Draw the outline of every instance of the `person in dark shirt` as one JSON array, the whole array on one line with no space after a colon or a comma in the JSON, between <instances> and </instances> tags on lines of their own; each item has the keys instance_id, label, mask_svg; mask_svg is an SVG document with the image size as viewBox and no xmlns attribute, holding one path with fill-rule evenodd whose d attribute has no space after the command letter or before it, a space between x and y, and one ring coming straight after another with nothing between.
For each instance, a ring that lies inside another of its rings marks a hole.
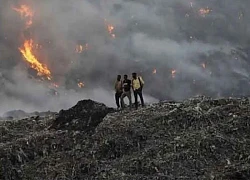
<instances>
[{"instance_id":1,"label":"person in dark shirt","mask_svg":"<svg viewBox=\"0 0 250 180\"><path fill-rule=\"evenodd\" d=\"M124 100L125 97L128 97L130 109L132 108L132 104L131 93L131 80L127 78L129 77L126 75L124 75L124 79L122 83L123 87L123 92L121 96L121 104L123 109L125 107Z\"/></svg>"}]
</instances>

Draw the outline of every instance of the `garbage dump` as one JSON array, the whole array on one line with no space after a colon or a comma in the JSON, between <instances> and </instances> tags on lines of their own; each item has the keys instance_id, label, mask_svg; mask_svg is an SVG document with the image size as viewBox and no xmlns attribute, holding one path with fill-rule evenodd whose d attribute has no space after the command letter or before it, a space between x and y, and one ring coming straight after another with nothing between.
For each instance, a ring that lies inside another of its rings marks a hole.
<instances>
[{"instance_id":1,"label":"garbage dump","mask_svg":"<svg viewBox=\"0 0 250 180\"><path fill-rule=\"evenodd\" d=\"M27 118L22 120L0 121L1 140L0 147L0 179L35 179L39 180L46 179L109 179L113 180L122 179L219 179L250 179L250 102L248 98L230 99L212 99L201 96L181 102L163 102L155 104L133 111L125 110L120 112L116 112L102 104L89 100L81 101L75 106L68 110L64 110L55 116L51 116L41 119Z\"/></svg>"}]
</instances>

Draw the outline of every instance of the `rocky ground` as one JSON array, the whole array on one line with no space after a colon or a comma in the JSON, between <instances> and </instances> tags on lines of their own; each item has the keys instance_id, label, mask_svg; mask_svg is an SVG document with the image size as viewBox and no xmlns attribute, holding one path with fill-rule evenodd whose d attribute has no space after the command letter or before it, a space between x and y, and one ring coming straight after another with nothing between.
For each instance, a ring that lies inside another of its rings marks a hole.
<instances>
[{"instance_id":1,"label":"rocky ground","mask_svg":"<svg viewBox=\"0 0 250 180\"><path fill-rule=\"evenodd\" d=\"M68 110L60 111L59 114L49 115L45 117L32 117L21 120L14 120L0 121L0 162L1 166L0 173L0 179L6 180L29 179L44 180L89 179L109 179L113 180L122 179L126 180L137 179L235 179L250 179L250 102L248 98L234 99L221 99L215 100L203 97L199 97L180 102L166 102L150 105L140 110L116 112L102 104L88 100L81 101L75 106Z\"/></svg>"}]
</instances>

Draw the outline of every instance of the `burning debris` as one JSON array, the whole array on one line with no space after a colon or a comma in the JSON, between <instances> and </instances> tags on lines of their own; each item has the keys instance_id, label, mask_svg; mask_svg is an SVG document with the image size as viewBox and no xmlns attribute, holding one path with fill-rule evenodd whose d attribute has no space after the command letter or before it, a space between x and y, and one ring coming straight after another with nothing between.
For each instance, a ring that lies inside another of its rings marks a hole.
<instances>
[{"instance_id":1,"label":"burning debris","mask_svg":"<svg viewBox=\"0 0 250 180\"><path fill-rule=\"evenodd\" d=\"M11 179L104 179L155 179L237 179L250 179L250 166L248 162L250 152L249 143L250 139L249 132L250 102L248 98L234 99L212 99L201 96L181 102L161 102L136 111L111 113L115 111L102 104L87 100L81 101L68 110L63 110L57 115L52 115L41 118L30 118L22 120L0 121L1 136L0 157L1 168L0 173L0 179L6 180Z\"/></svg>"},{"instance_id":2,"label":"burning debris","mask_svg":"<svg viewBox=\"0 0 250 180\"><path fill-rule=\"evenodd\" d=\"M113 33L114 27L115 26L109 25L108 26L108 30L110 35L114 38L115 38L115 34Z\"/></svg>"},{"instance_id":3,"label":"burning debris","mask_svg":"<svg viewBox=\"0 0 250 180\"><path fill-rule=\"evenodd\" d=\"M79 88L82 88L86 85L82 82L79 82L78 85Z\"/></svg>"},{"instance_id":4,"label":"burning debris","mask_svg":"<svg viewBox=\"0 0 250 180\"><path fill-rule=\"evenodd\" d=\"M114 33L114 29L115 29L113 25L109 24L105 18L104 22L105 20L105 24L107 27L108 32L112 38L115 38L116 36Z\"/></svg>"},{"instance_id":5,"label":"burning debris","mask_svg":"<svg viewBox=\"0 0 250 180\"><path fill-rule=\"evenodd\" d=\"M51 80L51 73L49 69L48 69L46 65L44 65L38 61L38 60L33 53L33 41L32 39L30 40L25 40L24 45L24 47L19 48L19 49L26 61L30 64L31 68L35 69L38 73L36 74L39 76L44 76L49 80Z\"/></svg>"},{"instance_id":6,"label":"burning debris","mask_svg":"<svg viewBox=\"0 0 250 180\"><path fill-rule=\"evenodd\" d=\"M38 76L44 76L49 80L51 80L51 73L47 66L41 63L35 55L34 51L35 47L35 46L32 39L26 39L25 37L22 33L22 37L25 38L24 40L23 47L20 47L19 50L22 54L24 58L24 59L30 66L32 68L36 70ZM21 17L25 17L26 21L26 29L30 27L33 23L33 17L34 13L32 11L29 6L25 5L21 5L21 7L19 8L14 8L12 9L19 13L20 13Z\"/></svg>"}]
</instances>

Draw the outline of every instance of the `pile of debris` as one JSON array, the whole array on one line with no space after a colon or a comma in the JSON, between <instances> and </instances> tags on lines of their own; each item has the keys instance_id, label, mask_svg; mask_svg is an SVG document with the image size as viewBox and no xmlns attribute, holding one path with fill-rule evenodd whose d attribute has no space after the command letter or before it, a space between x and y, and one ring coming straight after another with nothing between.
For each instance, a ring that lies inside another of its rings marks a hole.
<instances>
[{"instance_id":1,"label":"pile of debris","mask_svg":"<svg viewBox=\"0 0 250 180\"><path fill-rule=\"evenodd\" d=\"M59 112L59 116L56 118L51 127L52 128L59 130L65 129L72 130L78 130L83 131L81 130L87 131L94 130L98 124L102 122L103 118L109 113L114 112L114 109L106 107L105 105L101 103L97 103L91 100L82 100L84 101L79 101L75 106L67 110L62 110Z\"/></svg>"},{"instance_id":2,"label":"pile of debris","mask_svg":"<svg viewBox=\"0 0 250 180\"><path fill-rule=\"evenodd\" d=\"M215 100L204 97L198 97L181 102L163 102L151 105L145 108L134 111L128 111L116 112L102 104L88 100L79 102L76 106L66 111L61 111L57 117L37 121L33 120L25 120L5 122L0 124L1 132L3 132L0 147L0 179L114 179L213 179L250 179L250 102L248 98L234 99L219 99Z\"/></svg>"},{"instance_id":3,"label":"pile of debris","mask_svg":"<svg viewBox=\"0 0 250 180\"><path fill-rule=\"evenodd\" d=\"M5 113L4 113L2 117L0 117L0 120L11 120L15 119L19 120L17 119L31 118L36 116L43 117L54 115L57 113L49 111L45 112L36 112L28 113L22 110L12 110L14 111L9 111Z\"/></svg>"}]
</instances>

